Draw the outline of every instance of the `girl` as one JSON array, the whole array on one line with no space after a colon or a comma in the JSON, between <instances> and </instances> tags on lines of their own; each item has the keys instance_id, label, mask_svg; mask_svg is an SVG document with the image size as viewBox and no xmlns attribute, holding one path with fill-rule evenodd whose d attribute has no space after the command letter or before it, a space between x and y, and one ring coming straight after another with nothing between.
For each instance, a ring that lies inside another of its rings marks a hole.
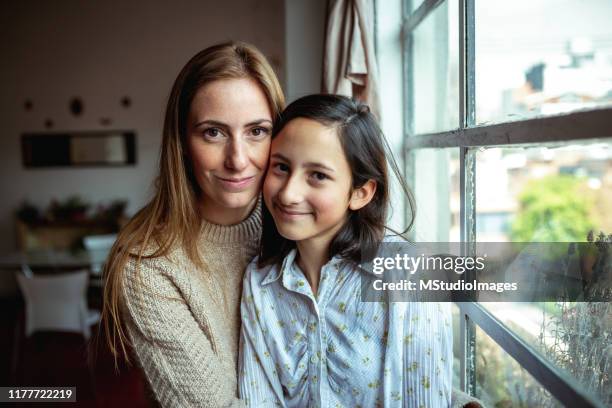
<instances>
[{"instance_id":1,"label":"girl","mask_svg":"<svg viewBox=\"0 0 612 408\"><path fill-rule=\"evenodd\" d=\"M289 105L274 128L269 167L263 189L265 203L263 233L260 255L248 267L245 275L241 308L242 322L239 390L247 406L326 407L373 407L377 406L446 407L450 405L451 391L452 336L449 304L425 303L390 303L362 302L360 296L361 276L369 273L359 268L362 247L376 247L383 240L389 199L389 185L384 140L374 118L366 107L345 97L329 95L312 95L300 99Z\"/></svg>"},{"instance_id":2,"label":"girl","mask_svg":"<svg viewBox=\"0 0 612 408\"><path fill-rule=\"evenodd\" d=\"M284 98L276 76L265 58L255 47L245 43L232 42L211 46L195 55L182 69L175 81L167 104L155 196L122 230L111 252L106 273L103 315L104 328L111 350L117 358L128 356L128 350L133 350L160 405L164 407L194 407L244 406L237 396L238 339L240 327L239 307L243 270L256 253L261 232L260 190L268 160L272 126L284 104Z\"/></svg>"}]
</instances>

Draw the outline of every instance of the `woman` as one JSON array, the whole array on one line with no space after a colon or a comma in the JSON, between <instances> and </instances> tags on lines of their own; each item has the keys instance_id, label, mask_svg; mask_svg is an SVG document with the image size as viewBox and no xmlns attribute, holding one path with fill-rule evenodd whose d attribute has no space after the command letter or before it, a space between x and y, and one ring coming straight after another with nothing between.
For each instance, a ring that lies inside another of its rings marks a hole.
<instances>
[{"instance_id":1,"label":"woman","mask_svg":"<svg viewBox=\"0 0 612 408\"><path fill-rule=\"evenodd\" d=\"M240 318L239 309L242 273L256 252L261 231L261 206L259 194L268 158L272 127L284 104L283 94L275 74L263 55L252 46L242 43L227 43L208 48L195 55L180 72L173 86L166 109L159 171L154 198L122 229L112 250L106 275L103 318L108 343L115 357L128 358L128 350L133 349L161 406L241 406L241 402L237 397L237 361Z\"/></svg>"}]
</instances>

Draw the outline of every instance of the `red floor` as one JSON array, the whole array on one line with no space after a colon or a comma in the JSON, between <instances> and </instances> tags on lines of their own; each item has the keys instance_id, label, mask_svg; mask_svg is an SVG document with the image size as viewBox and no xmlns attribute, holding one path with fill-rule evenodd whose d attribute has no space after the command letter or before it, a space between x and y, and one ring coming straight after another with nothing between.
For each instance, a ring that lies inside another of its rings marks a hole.
<instances>
[{"instance_id":1,"label":"red floor","mask_svg":"<svg viewBox=\"0 0 612 408\"><path fill-rule=\"evenodd\" d=\"M63 405L74 407L146 407L151 405L147 396L143 375L137 367L121 367L118 374L115 370L113 359L106 347L99 346L96 359L89 358L91 350L83 337L77 334L44 332L36 333L25 340L23 333L23 304L21 299L1 299L0 307L0 351L0 386L76 386L77 403L69 403L59 404L47 403L43 406ZM25 407L29 404L19 403L19 407ZM40 407L41 403L34 403L33 407ZM15 339L19 347L15 348Z\"/></svg>"}]
</instances>

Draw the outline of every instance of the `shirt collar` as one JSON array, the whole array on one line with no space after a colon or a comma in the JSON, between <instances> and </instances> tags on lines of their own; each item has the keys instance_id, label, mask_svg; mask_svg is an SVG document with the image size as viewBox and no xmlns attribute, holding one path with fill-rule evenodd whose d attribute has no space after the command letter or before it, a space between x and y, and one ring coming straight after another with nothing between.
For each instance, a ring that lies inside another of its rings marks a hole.
<instances>
[{"instance_id":1,"label":"shirt collar","mask_svg":"<svg viewBox=\"0 0 612 408\"><path fill-rule=\"evenodd\" d=\"M272 267L264 279L261 284L263 286L269 284L278 280L282 275L284 271L292 265L294 261L297 254L297 251L294 247L285 258L282 263L281 267L279 269L276 264Z\"/></svg>"},{"instance_id":2,"label":"shirt collar","mask_svg":"<svg viewBox=\"0 0 612 408\"><path fill-rule=\"evenodd\" d=\"M297 256L297 249L293 248L288 254L283 261L279 269L276 265L272 267L260 285L264 286L276 281L287 272L288 274L293 267ZM338 254L329 261L323 267L336 266L340 267L343 260Z\"/></svg>"}]
</instances>

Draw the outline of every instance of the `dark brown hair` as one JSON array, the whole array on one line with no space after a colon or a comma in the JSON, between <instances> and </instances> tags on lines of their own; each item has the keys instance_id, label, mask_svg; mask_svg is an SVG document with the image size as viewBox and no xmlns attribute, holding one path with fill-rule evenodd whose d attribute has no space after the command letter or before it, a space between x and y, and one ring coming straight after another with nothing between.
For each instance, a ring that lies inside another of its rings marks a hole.
<instances>
[{"instance_id":1,"label":"dark brown hair","mask_svg":"<svg viewBox=\"0 0 612 408\"><path fill-rule=\"evenodd\" d=\"M356 211L349 210L347 220L331 242L328 256L340 255L344 260L361 263L364 247L370 251L377 248L385 234L390 198L390 186L387 168L388 164L400 183L409 204L410 217L409 226L402 234L411 229L415 214L415 205L412 193L405 183L377 121L366 105L343 96L323 94L315 94L303 97L290 104L282 113L279 121L275 122L272 138L276 137L291 120L298 118L311 119L336 130L351 171L352 187L351 191L362 186L369 180L376 181L376 191L373 198L367 205ZM281 265L282 261L295 246L295 242L282 237L277 230L270 212L264 206L263 211L263 228L259 259L259 267L274 264Z\"/></svg>"}]
</instances>

